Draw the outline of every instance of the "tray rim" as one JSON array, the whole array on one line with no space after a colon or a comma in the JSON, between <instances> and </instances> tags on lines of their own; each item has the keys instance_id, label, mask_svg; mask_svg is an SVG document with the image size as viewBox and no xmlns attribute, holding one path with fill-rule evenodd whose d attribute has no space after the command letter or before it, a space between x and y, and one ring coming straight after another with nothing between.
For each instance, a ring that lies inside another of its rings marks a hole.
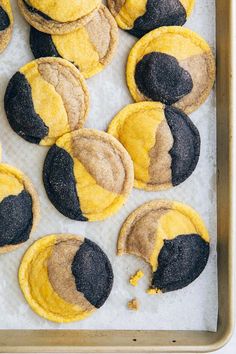
<instances>
[{"instance_id":1,"label":"tray rim","mask_svg":"<svg viewBox=\"0 0 236 354\"><path fill-rule=\"evenodd\" d=\"M81 352L86 353L98 352L109 353L115 352L120 353L139 353L143 352L148 353L175 353L186 352L190 353L199 352L212 352L218 350L228 343L232 335L234 327L234 303L233 299L234 291L234 279L233 275L234 263L234 254L235 242L233 237L236 233L235 222L233 218L236 212L235 195L236 188L234 186L236 172L235 153L236 149L235 138L235 128L234 117L236 117L236 110L234 107L234 70L233 65L235 54L235 50L233 40L233 34L236 29L233 19L233 15L236 9L236 5L233 0L215 0L217 12L217 33L219 34L220 29L219 23L221 11L224 2L227 3L228 9L228 59L227 79L228 99L228 118L229 122L228 143L229 165L228 174L228 201L229 221L228 228L229 238L227 246L228 258L228 291L227 295L228 307L227 320L223 325L219 323L219 331L215 333L211 332L198 331L75 331L55 331L31 330L25 331L0 330L0 353L12 353L41 352L45 353L58 352L77 353ZM197 343L200 338L208 337L208 344L194 345L189 345L185 339L186 344L171 343L168 345L148 345L149 338L154 332L160 336L160 343L163 336L167 334L170 338L174 338L176 334L188 338L189 334L194 335ZM102 338L102 332L109 332L114 345L95 345L94 341L97 337ZM80 336L79 345L74 345L73 341L65 345L59 345L68 332L74 335L75 341L78 340L78 332ZM132 342L138 335L147 344L142 346L135 344L138 342ZM123 344L122 339L128 337L131 341L128 345ZM33 343L33 338L36 338L38 344ZM90 336L90 343L88 346L88 336ZM217 38L217 48L219 43ZM114 340L113 336L118 337ZM116 345L117 340L120 344ZM24 342L21 338L25 338Z\"/></svg>"}]
</instances>

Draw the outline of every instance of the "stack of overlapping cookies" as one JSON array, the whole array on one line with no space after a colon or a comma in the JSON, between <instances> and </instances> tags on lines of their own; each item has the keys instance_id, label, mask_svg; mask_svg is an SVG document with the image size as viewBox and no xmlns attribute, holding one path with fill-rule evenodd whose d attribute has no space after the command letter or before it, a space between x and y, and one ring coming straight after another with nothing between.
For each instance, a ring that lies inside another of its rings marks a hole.
<instances>
[{"instance_id":1,"label":"stack of overlapping cookies","mask_svg":"<svg viewBox=\"0 0 236 354\"><path fill-rule=\"evenodd\" d=\"M10 80L6 90L4 102L7 118L12 129L21 137L31 143L50 147L43 167L43 181L49 199L61 214L71 219L79 221L101 221L113 215L124 205L131 193L133 187L147 191L158 191L174 187L182 183L193 173L199 160L201 143L198 129L187 115L197 109L208 97L215 79L215 66L213 54L206 41L194 32L182 27L193 8L194 0L108 0L109 9L98 0L18 0L19 10L31 26L30 35L30 46L36 59L19 69ZM33 310L46 319L58 322L69 322L83 319L103 305L110 293L113 281L112 267L107 257L95 243L80 236L65 234L54 234L36 241L26 252L19 270L19 280L22 291ZM175 201L153 200L140 207L129 216L121 229L118 241L118 256L126 253L140 256L151 265L152 279L149 294L155 294L180 289L188 285L198 277L206 266L209 255L209 235L201 218L191 207ZM127 85L136 103L127 106L112 119L107 133L83 128L89 111L90 100L86 80L104 69L111 61L117 49L118 35L118 25L132 35L140 38L130 52L127 65ZM26 242L37 225L39 217L39 201L33 186L23 173L5 164L0 164L0 253L11 251ZM11 36L13 21L9 0L0 0L0 51L4 48ZM131 285L136 285L141 273L131 279ZM137 308L137 301L133 301L131 307Z\"/></svg>"}]
</instances>

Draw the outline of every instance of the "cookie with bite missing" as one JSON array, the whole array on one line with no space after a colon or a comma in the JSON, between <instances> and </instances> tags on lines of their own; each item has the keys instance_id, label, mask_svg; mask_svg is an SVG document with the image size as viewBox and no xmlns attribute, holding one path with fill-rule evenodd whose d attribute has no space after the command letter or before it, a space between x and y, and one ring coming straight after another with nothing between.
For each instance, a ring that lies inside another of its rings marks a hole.
<instances>
[{"instance_id":1,"label":"cookie with bite missing","mask_svg":"<svg viewBox=\"0 0 236 354\"><path fill-rule=\"evenodd\" d=\"M62 0L18 0L18 5L22 14L28 23L40 31L51 34L62 34L69 33L77 29L82 27L91 20L95 12L101 6L101 0L72 0L68 1Z\"/></svg>"},{"instance_id":2,"label":"cookie with bite missing","mask_svg":"<svg viewBox=\"0 0 236 354\"><path fill-rule=\"evenodd\" d=\"M103 70L111 61L117 49L118 37L118 27L113 17L107 8L102 4L89 22L81 28L68 34L60 35L52 35L41 32L32 27L30 33L30 46L35 58L46 57L50 56L57 57L61 57L70 61L78 68L85 78L88 78Z\"/></svg>"},{"instance_id":3,"label":"cookie with bite missing","mask_svg":"<svg viewBox=\"0 0 236 354\"><path fill-rule=\"evenodd\" d=\"M57 210L67 217L74 220L81 221L94 221L103 220L117 212L125 203L129 196L133 187L134 177L132 161L128 153L118 140L106 133L100 131L89 129L81 129L70 133L66 134L57 140L56 144L51 147L46 157L43 170L43 178L44 184L48 197Z\"/></svg>"},{"instance_id":4,"label":"cookie with bite missing","mask_svg":"<svg viewBox=\"0 0 236 354\"><path fill-rule=\"evenodd\" d=\"M131 94L136 102L145 101L156 101L161 102L167 105L173 105L188 114L196 110L208 97L213 86L215 78L215 61L211 49L205 40L197 34L189 29L178 26L172 26L168 27L162 27L151 32L144 36L135 44L130 53L127 64L127 83Z\"/></svg>"},{"instance_id":5,"label":"cookie with bite missing","mask_svg":"<svg viewBox=\"0 0 236 354\"><path fill-rule=\"evenodd\" d=\"M9 43L12 35L13 27L13 16L10 1L8 0L0 0L0 53L2 53L5 49Z\"/></svg>"},{"instance_id":6,"label":"cookie with bite missing","mask_svg":"<svg viewBox=\"0 0 236 354\"><path fill-rule=\"evenodd\" d=\"M166 200L155 200L142 205L132 213L131 213L123 225L120 232L118 242L118 255L131 254L140 257L150 265L152 272L152 277L151 286L148 292L150 294L155 294L168 292L184 288L198 278L205 268L208 261L210 249L210 240L208 232L204 223L196 211L189 206L178 202Z\"/></svg>"},{"instance_id":7,"label":"cookie with bite missing","mask_svg":"<svg viewBox=\"0 0 236 354\"><path fill-rule=\"evenodd\" d=\"M48 320L60 323L65 323L83 320L94 313L98 309L103 306L110 294L113 283L113 273L111 264L107 256L97 244L83 237L69 234L53 234L42 238L33 243L26 252L22 260L19 270L19 284L24 295L31 308L40 316Z\"/></svg>"},{"instance_id":8,"label":"cookie with bite missing","mask_svg":"<svg viewBox=\"0 0 236 354\"><path fill-rule=\"evenodd\" d=\"M182 26L190 15L194 6L195 0L138 0L107 0L108 5L120 28L139 38L140 38L147 33L159 27L166 26Z\"/></svg>"},{"instance_id":9,"label":"cookie with bite missing","mask_svg":"<svg viewBox=\"0 0 236 354\"><path fill-rule=\"evenodd\" d=\"M129 153L134 163L135 183L135 187L149 191L158 191L174 187L184 182L192 174L196 167L199 159L201 142L199 133L197 128L186 114L175 107L167 106L157 102L142 102L133 104L127 106L119 112L109 125L108 133L112 135L119 140Z\"/></svg>"},{"instance_id":10,"label":"cookie with bite missing","mask_svg":"<svg viewBox=\"0 0 236 354\"><path fill-rule=\"evenodd\" d=\"M39 210L39 201L38 196L30 180L19 170L6 164L0 163L0 254L9 252L15 250L28 241L32 232L34 231L38 223L40 211Z\"/></svg>"},{"instance_id":11,"label":"cookie with bite missing","mask_svg":"<svg viewBox=\"0 0 236 354\"><path fill-rule=\"evenodd\" d=\"M8 121L13 130L20 136L29 142L41 145L48 146L52 145L61 136L66 133L76 129L82 128L88 115L89 105L89 95L86 83L82 75L76 67L68 61L60 58L41 58L28 63L17 71L11 79L7 87L4 100L5 109Z\"/></svg>"}]
</instances>

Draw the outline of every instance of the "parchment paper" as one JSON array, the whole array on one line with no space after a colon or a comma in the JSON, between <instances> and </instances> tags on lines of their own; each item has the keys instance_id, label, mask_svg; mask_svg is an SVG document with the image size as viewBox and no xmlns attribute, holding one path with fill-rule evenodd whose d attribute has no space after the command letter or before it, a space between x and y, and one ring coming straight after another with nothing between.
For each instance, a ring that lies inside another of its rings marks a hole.
<instances>
[{"instance_id":1,"label":"parchment paper","mask_svg":"<svg viewBox=\"0 0 236 354\"><path fill-rule=\"evenodd\" d=\"M25 172L32 180L40 196L41 208L41 222L31 241L13 253L0 256L0 329L128 329L211 330L216 331L218 305L217 300L216 211L216 139L215 92L213 91L205 104L191 116L201 134L202 144L200 161L194 173L185 183L169 191L152 193L134 190L127 204L118 214L103 222L91 223L84 223L72 221L64 217L51 205L46 196L41 178L43 162L48 149L28 143L14 133L7 122L3 106L3 98L7 84L12 75L23 65L33 59L29 46L29 27L20 15L15 1L11 1L13 6L15 22L13 39L9 47L0 57L0 139L3 149L3 161L13 165ZM106 304L91 317L81 322L63 325L51 323L37 316L29 307L20 291L17 280L17 272L21 257L31 242L46 234L68 232L83 235L97 242L109 256L113 266L115 278L113 290ZM156 198L173 199L190 204L202 215L209 229L212 241L210 258L206 269L198 279L183 290L156 296L147 295L145 291L150 280L150 269L143 261L132 256L116 257L116 244L119 228L130 212L143 203ZM91 109L86 127L105 130L109 122L118 111L132 101L125 83L125 65L129 51L135 42L135 38L120 30L120 41L118 51L111 65L104 71L88 81L91 98ZM208 41L214 50L215 44L215 0L197 0L194 11L186 26L196 31ZM128 283L129 276L140 268L144 270L146 276L136 289ZM137 313L127 310L127 302L135 296L141 301L141 309Z\"/></svg>"}]
</instances>

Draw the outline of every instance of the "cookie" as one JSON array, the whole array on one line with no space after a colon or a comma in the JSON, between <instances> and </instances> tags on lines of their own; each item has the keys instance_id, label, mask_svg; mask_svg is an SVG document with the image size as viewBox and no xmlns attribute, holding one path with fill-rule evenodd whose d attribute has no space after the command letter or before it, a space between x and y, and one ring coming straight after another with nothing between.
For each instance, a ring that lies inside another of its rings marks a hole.
<instances>
[{"instance_id":1,"label":"cookie","mask_svg":"<svg viewBox=\"0 0 236 354\"><path fill-rule=\"evenodd\" d=\"M62 214L71 219L81 221L95 221L102 220L112 215L118 211L126 201L133 187L133 165L130 157L127 152L119 142L113 137L106 133L90 129L81 129L68 134L57 140L56 144L51 147L46 157L43 172L43 178L44 184L48 197L52 203Z\"/></svg>"},{"instance_id":2,"label":"cookie","mask_svg":"<svg viewBox=\"0 0 236 354\"><path fill-rule=\"evenodd\" d=\"M134 275L130 277L129 283L133 286L136 287L141 279L143 278L144 274L142 270L138 270Z\"/></svg>"},{"instance_id":3,"label":"cookie","mask_svg":"<svg viewBox=\"0 0 236 354\"><path fill-rule=\"evenodd\" d=\"M135 0L107 0L109 8L116 20L120 28L139 38L140 38L147 33L159 27L166 26L181 26L184 24L191 13L195 2L195 0L143 0L139 1Z\"/></svg>"},{"instance_id":4,"label":"cookie","mask_svg":"<svg viewBox=\"0 0 236 354\"><path fill-rule=\"evenodd\" d=\"M207 263L209 255L209 235L204 223L195 210L188 206L178 202L161 200L155 200L141 206L131 214L124 223L120 232L118 243L118 255L129 254L135 255L144 259L151 266L152 274L152 279L150 293L164 293L184 288L194 281L203 271Z\"/></svg>"},{"instance_id":5,"label":"cookie","mask_svg":"<svg viewBox=\"0 0 236 354\"><path fill-rule=\"evenodd\" d=\"M97 244L85 238L79 236L67 234L54 234L42 238L37 241L28 249L23 258L19 270L19 284L24 295L31 308L40 316L48 320L61 323L68 322L79 321L84 319L91 315L105 303L111 291L113 283L113 274L112 267L109 260L105 254Z\"/></svg>"},{"instance_id":6,"label":"cookie","mask_svg":"<svg viewBox=\"0 0 236 354\"><path fill-rule=\"evenodd\" d=\"M127 66L127 81L130 92L136 102L143 101L157 101L169 105L173 105L188 114L197 109L208 97L213 86L215 78L215 61L211 50L206 41L193 31L182 27L174 26L158 28L149 33L136 43L129 55Z\"/></svg>"},{"instance_id":7,"label":"cookie","mask_svg":"<svg viewBox=\"0 0 236 354\"><path fill-rule=\"evenodd\" d=\"M0 0L0 53L2 53L9 43L10 40L12 35L13 27L13 17L12 12L11 5L9 0Z\"/></svg>"},{"instance_id":8,"label":"cookie","mask_svg":"<svg viewBox=\"0 0 236 354\"><path fill-rule=\"evenodd\" d=\"M51 34L63 34L72 32L82 27L91 20L95 12L101 6L101 0L72 0L68 1L62 0L18 0L18 5L22 14L28 23L40 31Z\"/></svg>"},{"instance_id":9,"label":"cookie","mask_svg":"<svg viewBox=\"0 0 236 354\"><path fill-rule=\"evenodd\" d=\"M157 102L142 102L126 106L114 119L109 126L108 133L118 139L126 149L130 155L134 163L135 187L149 191L155 191L167 189L178 185L185 181L194 171L198 163L200 152L200 136L198 130L186 114L174 107L166 106Z\"/></svg>"},{"instance_id":10,"label":"cookie","mask_svg":"<svg viewBox=\"0 0 236 354\"><path fill-rule=\"evenodd\" d=\"M29 239L31 234L35 229L39 220L39 202L37 194L30 180L20 171L6 164L0 163L0 254L12 251L18 248Z\"/></svg>"},{"instance_id":11,"label":"cookie","mask_svg":"<svg viewBox=\"0 0 236 354\"><path fill-rule=\"evenodd\" d=\"M46 57L50 56L57 57L61 57L70 61L78 68L85 78L88 78L103 70L111 61L117 48L118 36L118 30L117 25L113 17L105 6L102 5L89 22L83 27L71 33L63 35L52 35L41 32L32 27L30 33L30 46L35 58Z\"/></svg>"},{"instance_id":12,"label":"cookie","mask_svg":"<svg viewBox=\"0 0 236 354\"><path fill-rule=\"evenodd\" d=\"M57 58L42 58L31 62L21 68L11 79L6 90L4 102L8 120L13 130L20 136L29 142L42 145L51 146L61 136L66 133L83 127L88 113L89 105L89 96L87 86L83 77L75 66L63 59Z\"/></svg>"}]
</instances>

